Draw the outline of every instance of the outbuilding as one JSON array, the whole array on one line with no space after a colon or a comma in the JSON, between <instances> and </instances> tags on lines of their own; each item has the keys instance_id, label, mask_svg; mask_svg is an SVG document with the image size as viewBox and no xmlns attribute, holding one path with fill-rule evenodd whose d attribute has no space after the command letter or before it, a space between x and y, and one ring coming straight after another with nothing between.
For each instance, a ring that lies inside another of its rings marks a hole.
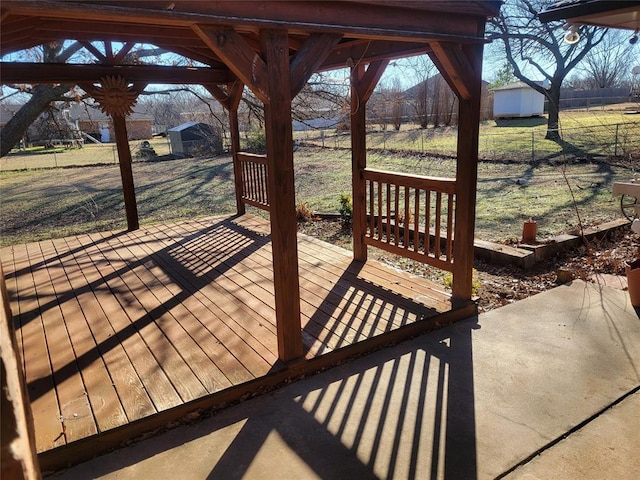
<instances>
[{"instance_id":1,"label":"outbuilding","mask_svg":"<svg viewBox=\"0 0 640 480\"><path fill-rule=\"evenodd\" d=\"M544 95L538 92L523 82L518 82L493 89L494 93L494 118L517 118L537 116L541 116L544 111Z\"/></svg>"},{"instance_id":2,"label":"outbuilding","mask_svg":"<svg viewBox=\"0 0 640 480\"><path fill-rule=\"evenodd\" d=\"M214 153L220 153L222 150L222 141L219 133L213 126L203 123L190 121L167 130L171 147L173 153L184 154Z\"/></svg>"}]
</instances>

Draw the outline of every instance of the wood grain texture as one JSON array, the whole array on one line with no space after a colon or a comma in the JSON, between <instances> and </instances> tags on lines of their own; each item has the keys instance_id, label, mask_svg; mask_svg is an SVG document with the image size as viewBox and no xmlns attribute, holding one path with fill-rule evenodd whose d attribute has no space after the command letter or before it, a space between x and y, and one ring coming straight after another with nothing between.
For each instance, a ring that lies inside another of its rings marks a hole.
<instances>
[{"instance_id":1,"label":"wood grain texture","mask_svg":"<svg viewBox=\"0 0 640 480\"><path fill-rule=\"evenodd\" d=\"M269 103L265 103L265 128L269 166L267 182L270 207L271 233L274 278L275 308L277 318L278 350L279 358L285 362L301 357L303 353L303 347L301 334L299 281L297 243L297 223L295 207L295 194L290 86L290 71L288 37L286 30L260 30L260 41L263 55L268 66L268 75Z\"/></svg>"},{"instance_id":2,"label":"wood grain texture","mask_svg":"<svg viewBox=\"0 0 640 480\"><path fill-rule=\"evenodd\" d=\"M130 232L106 232L2 248L1 257L17 328L34 415L39 452L63 450L67 460L102 443L104 435L115 430L123 433L107 437L125 439L127 424L139 425L151 417L187 409L186 405L214 402L218 395L225 401L248 392L243 385L269 384L271 376L285 366L278 361L277 324L272 246L269 221L248 215L233 218L216 217L149 226ZM352 347L360 351L371 341L413 325L434 321L451 313L450 297L441 287L373 262L355 262L349 251L307 236L298 235L302 357L309 363L328 354L345 359ZM76 423L62 421L69 410Z\"/></svg>"}]
</instances>

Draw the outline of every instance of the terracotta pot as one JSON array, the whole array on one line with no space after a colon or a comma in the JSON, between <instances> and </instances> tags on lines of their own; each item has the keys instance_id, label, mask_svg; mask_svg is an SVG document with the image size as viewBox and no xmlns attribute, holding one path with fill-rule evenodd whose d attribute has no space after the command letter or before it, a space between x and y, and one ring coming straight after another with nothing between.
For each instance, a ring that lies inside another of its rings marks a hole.
<instances>
[{"instance_id":1,"label":"terracotta pot","mask_svg":"<svg viewBox=\"0 0 640 480\"><path fill-rule=\"evenodd\" d=\"M640 307L640 259L636 259L636 260L630 263L628 262L626 266L626 272L628 284L628 289L630 297L631 303L634 307Z\"/></svg>"},{"instance_id":2,"label":"terracotta pot","mask_svg":"<svg viewBox=\"0 0 640 480\"><path fill-rule=\"evenodd\" d=\"M527 244L532 244L536 243L537 222L532 220L524 221L522 239L522 243Z\"/></svg>"}]
</instances>

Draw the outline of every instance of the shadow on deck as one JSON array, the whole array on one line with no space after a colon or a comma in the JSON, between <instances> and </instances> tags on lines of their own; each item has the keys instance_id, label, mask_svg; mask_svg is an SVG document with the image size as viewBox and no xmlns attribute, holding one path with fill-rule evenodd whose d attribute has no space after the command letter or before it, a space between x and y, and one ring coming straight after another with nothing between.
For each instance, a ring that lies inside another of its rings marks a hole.
<instances>
[{"instance_id":1,"label":"shadow on deck","mask_svg":"<svg viewBox=\"0 0 640 480\"><path fill-rule=\"evenodd\" d=\"M216 218L145 227L135 232L100 233L3 248L2 259L34 417L37 447L43 471L81 461L151 430L162 427L200 410L218 408L352 357L474 314L476 306L471 303L452 310L450 299L438 286L375 262L355 263L349 251L300 234L298 241L304 358L286 365L278 360L270 245L266 221L256 217L247 216Z\"/></svg>"}]
</instances>

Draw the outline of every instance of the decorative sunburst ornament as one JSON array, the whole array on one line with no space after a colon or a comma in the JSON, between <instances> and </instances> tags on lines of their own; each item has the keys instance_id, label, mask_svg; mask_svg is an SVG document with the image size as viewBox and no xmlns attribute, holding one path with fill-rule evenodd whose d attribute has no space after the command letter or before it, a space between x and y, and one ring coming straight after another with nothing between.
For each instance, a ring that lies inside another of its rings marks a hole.
<instances>
[{"instance_id":1,"label":"decorative sunburst ornament","mask_svg":"<svg viewBox=\"0 0 640 480\"><path fill-rule=\"evenodd\" d=\"M126 79L121 76L104 76L100 82L100 86L94 87L93 96L98 102L102 111L108 115L125 117L133 112L133 107L136 103L138 94L134 88L130 86Z\"/></svg>"}]
</instances>

